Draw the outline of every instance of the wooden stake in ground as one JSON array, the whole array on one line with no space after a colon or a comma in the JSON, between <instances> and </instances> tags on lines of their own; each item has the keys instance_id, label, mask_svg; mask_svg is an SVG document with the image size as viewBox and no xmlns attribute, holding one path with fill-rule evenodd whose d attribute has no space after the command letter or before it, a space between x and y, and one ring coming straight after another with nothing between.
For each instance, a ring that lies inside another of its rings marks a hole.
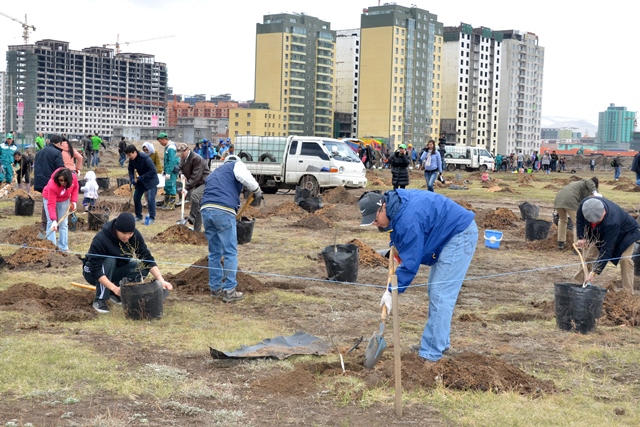
<instances>
[{"instance_id":1,"label":"wooden stake in ground","mask_svg":"<svg viewBox=\"0 0 640 427\"><path fill-rule=\"evenodd\" d=\"M399 318L398 299L398 284L396 270L397 269L393 268L393 274L391 278L392 292L393 331L394 353L394 366L395 388L395 410L398 417L402 417L402 392L401 369L401 350L399 334L399 326L400 322ZM389 261L394 263L396 263L395 256L396 251L393 245Z\"/></svg>"}]
</instances>

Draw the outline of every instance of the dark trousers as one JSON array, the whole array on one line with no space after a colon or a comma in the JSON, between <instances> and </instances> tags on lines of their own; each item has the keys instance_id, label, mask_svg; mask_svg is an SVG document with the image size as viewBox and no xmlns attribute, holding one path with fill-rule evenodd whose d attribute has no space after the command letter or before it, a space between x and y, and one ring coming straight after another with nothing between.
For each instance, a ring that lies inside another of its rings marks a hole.
<instances>
[{"instance_id":1,"label":"dark trousers","mask_svg":"<svg viewBox=\"0 0 640 427\"><path fill-rule=\"evenodd\" d=\"M103 272L106 277L117 286L120 287L120 282L123 278L127 278L132 281L140 281L146 277L149 273L150 268L139 268L139 261L131 260L127 263L121 266L117 266L117 259L105 257L103 263ZM92 285L96 286L96 300L109 300L111 293L109 289L91 277L85 272L82 273L86 281Z\"/></svg>"},{"instance_id":2,"label":"dark trousers","mask_svg":"<svg viewBox=\"0 0 640 427\"><path fill-rule=\"evenodd\" d=\"M135 187L133 198L134 200L135 217L139 219L143 219L142 212L142 201L141 203L142 195L146 192L147 194L147 199L149 215L150 219L155 219L156 213L156 198L157 188L155 187L147 190L145 186L140 184Z\"/></svg>"}]
</instances>

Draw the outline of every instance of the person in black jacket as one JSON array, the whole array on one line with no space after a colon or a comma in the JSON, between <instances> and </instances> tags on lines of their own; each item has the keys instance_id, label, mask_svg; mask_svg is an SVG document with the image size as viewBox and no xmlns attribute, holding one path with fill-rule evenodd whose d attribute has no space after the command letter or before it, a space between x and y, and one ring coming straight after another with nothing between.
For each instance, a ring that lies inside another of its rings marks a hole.
<instances>
[{"instance_id":1,"label":"person in black jacket","mask_svg":"<svg viewBox=\"0 0 640 427\"><path fill-rule=\"evenodd\" d=\"M202 228L202 218L200 210L200 202L204 193L205 187L205 182L210 172L207 160L188 148L187 144L180 143L177 149L177 153L180 158L180 165L179 163L180 173L187 179L182 191L186 198L188 192L190 204L190 209L189 216L183 221L188 221L194 225L194 231L200 232ZM182 220L177 222L185 224Z\"/></svg>"},{"instance_id":2,"label":"person in black jacket","mask_svg":"<svg viewBox=\"0 0 640 427\"><path fill-rule=\"evenodd\" d=\"M121 304L120 295L120 283L122 279L126 278L134 282L142 282L150 272L165 290L173 290L172 285L164 279L140 232L135 227L135 219L131 213L123 212L116 219L106 223L93 239L85 260L83 264L83 276L87 282L96 287L96 295L93 305L94 309L100 313L109 313L109 309L105 301L109 300L117 304Z\"/></svg>"},{"instance_id":3,"label":"person in black jacket","mask_svg":"<svg viewBox=\"0 0 640 427\"><path fill-rule=\"evenodd\" d=\"M64 163L62 157L62 147L61 149L62 139L60 135L52 135L47 145L41 150L37 152L34 161L34 190L41 193L55 170L64 167ZM43 205L40 228L39 238L43 238L46 231L47 218Z\"/></svg>"},{"instance_id":4,"label":"person in black jacket","mask_svg":"<svg viewBox=\"0 0 640 427\"><path fill-rule=\"evenodd\" d=\"M409 176L408 167L410 163L410 159L406 154L406 144L400 144L398 148L389 159L389 164L391 168L392 176L392 183L394 191L399 188L404 189L409 183Z\"/></svg>"},{"instance_id":5,"label":"person in black jacket","mask_svg":"<svg viewBox=\"0 0 640 427\"><path fill-rule=\"evenodd\" d=\"M123 167L127 157L126 156L125 150L128 144L127 143L124 136L123 136L118 144L119 162L121 167Z\"/></svg>"},{"instance_id":6,"label":"person in black jacket","mask_svg":"<svg viewBox=\"0 0 640 427\"><path fill-rule=\"evenodd\" d=\"M635 172L636 178L636 185L640 186L640 152L634 156L630 170L634 172Z\"/></svg>"},{"instance_id":7,"label":"person in black jacket","mask_svg":"<svg viewBox=\"0 0 640 427\"><path fill-rule=\"evenodd\" d=\"M149 156L144 153L140 153L134 145L128 145L125 149L125 153L129 159L128 170L130 182L135 188L133 195L136 221L143 221L142 210L142 204L141 200L142 196L146 192L147 196L149 215L150 220L149 225L154 223L156 212L156 203L155 199L159 182L155 165ZM138 175L138 180L134 179L136 171Z\"/></svg>"},{"instance_id":8,"label":"person in black jacket","mask_svg":"<svg viewBox=\"0 0 640 427\"><path fill-rule=\"evenodd\" d=\"M635 242L640 241L640 231L639 226L635 219L615 203L607 199L598 196L585 198L579 206L576 217L577 235L578 240L575 244L580 248L588 248L585 261L590 272L585 279L582 269L576 274L575 279L583 283L592 283L593 279L602 272L608 261L615 265L620 265L623 289L634 294L634 264L632 257Z\"/></svg>"}]
</instances>

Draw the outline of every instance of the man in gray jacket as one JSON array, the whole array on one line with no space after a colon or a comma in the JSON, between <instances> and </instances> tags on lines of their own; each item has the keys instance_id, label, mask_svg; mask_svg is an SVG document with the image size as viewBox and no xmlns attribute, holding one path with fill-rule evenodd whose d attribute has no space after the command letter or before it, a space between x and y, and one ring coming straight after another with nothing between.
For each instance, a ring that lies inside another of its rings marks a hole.
<instances>
[{"instance_id":1,"label":"man in gray jacket","mask_svg":"<svg viewBox=\"0 0 640 427\"><path fill-rule=\"evenodd\" d=\"M182 194L189 197L190 205L190 209L189 216L185 219L177 222L184 224L188 222L194 225L194 231L200 232L202 228L202 218L200 210L200 202L204 193L205 187L205 181L210 172L207 160L188 148L187 144L180 143L177 149L177 153L180 158L179 168L182 175L184 175L186 182L182 190Z\"/></svg>"},{"instance_id":2,"label":"man in gray jacket","mask_svg":"<svg viewBox=\"0 0 640 427\"><path fill-rule=\"evenodd\" d=\"M577 242L577 235L576 216L578 208L582 200L590 196L602 196L598 193L599 181L597 177L573 182L558 190L554 203L554 207L557 211L558 215L558 231L557 238L559 251L565 248L568 217L573 223L573 241Z\"/></svg>"}]
</instances>

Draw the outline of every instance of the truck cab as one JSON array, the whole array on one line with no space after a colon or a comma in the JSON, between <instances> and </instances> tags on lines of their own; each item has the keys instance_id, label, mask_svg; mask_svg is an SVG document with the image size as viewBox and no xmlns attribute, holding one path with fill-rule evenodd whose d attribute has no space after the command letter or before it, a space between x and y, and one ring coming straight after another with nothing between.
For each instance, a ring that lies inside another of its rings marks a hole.
<instances>
[{"instance_id":1,"label":"truck cab","mask_svg":"<svg viewBox=\"0 0 640 427\"><path fill-rule=\"evenodd\" d=\"M446 170L451 172L457 169L463 169L471 171L476 170L483 172L494 169L494 158L485 148L474 146L464 146L457 145L453 146L445 146L446 153L444 157L444 162L446 166Z\"/></svg>"}]
</instances>

